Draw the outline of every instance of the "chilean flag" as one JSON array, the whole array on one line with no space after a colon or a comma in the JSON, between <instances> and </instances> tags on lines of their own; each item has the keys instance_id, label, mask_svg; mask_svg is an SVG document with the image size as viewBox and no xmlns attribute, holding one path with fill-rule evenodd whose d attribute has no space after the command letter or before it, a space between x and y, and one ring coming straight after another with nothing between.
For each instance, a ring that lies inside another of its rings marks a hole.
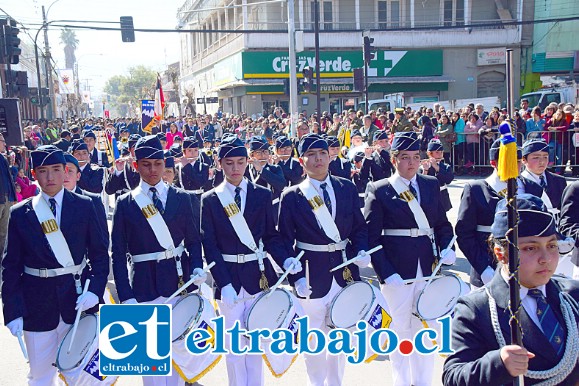
<instances>
[{"instance_id":1,"label":"chilean flag","mask_svg":"<svg viewBox=\"0 0 579 386\"><path fill-rule=\"evenodd\" d=\"M156 119L160 122L162 119L163 121L164 114L163 114L165 106L165 102L162 88L160 76L158 74L157 79L155 93L154 114Z\"/></svg>"}]
</instances>

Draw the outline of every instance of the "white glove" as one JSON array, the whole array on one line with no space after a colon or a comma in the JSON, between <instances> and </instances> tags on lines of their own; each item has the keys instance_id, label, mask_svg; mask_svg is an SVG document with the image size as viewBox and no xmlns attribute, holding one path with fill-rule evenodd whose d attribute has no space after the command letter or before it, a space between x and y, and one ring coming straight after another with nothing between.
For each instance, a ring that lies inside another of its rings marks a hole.
<instances>
[{"instance_id":1,"label":"white glove","mask_svg":"<svg viewBox=\"0 0 579 386\"><path fill-rule=\"evenodd\" d=\"M99 303L99 299L98 296L93 293L89 291L85 293L80 295L77 300L75 309L78 310L85 311L93 307Z\"/></svg>"},{"instance_id":2,"label":"white glove","mask_svg":"<svg viewBox=\"0 0 579 386\"><path fill-rule=\"evenodd\" d=\"M122 302L123 305L126 305L139 304L136 300L135 298L132 298L128 299Z\"/></svg>"},{"instance_id":3,"label":"white glove","mask_svg":"<svg viewBox=\"0 0 579 386\"><path fill-rule=\"evenodd\" d=\"M371 255L367 254L366 251L361 250L363 251L359 251L355 261L354 262L358 267L363 268L367 267L370 263L371 259Z\"/></svg>"},{"instance_id":4,"label":"white glove","mask_svg":"<svg viewBox=\"0 0 579 386\"><path fill-rule=\"evenodd\" d=\"M284 271L289 271L290 274L296 274L302 271L302 265L300 261L297 258L293 257L288 257L290 258L286 258L283 264L283 267Z\"/></svg>"},{"instance_id":5,"label":"white glove","mask_svg":"<svg viewBox=\"0 0 579 386\"><path fill-rule=\"evenodd\" d=\"M441 252L441 260L442 264L449 265L451 265L455 263L456 259L456 254L454 250L452 249L446 249Z\"/></svg>"},{"instance_id":6,"label":"white glove","mask_svg":"<svg viewBox=\"0 0 579 386\"><path fill-rule=\"evenodd\" d=\"M195 268L193 271L192 275L193 279L193 283L194 285L199 286L205 282L207 278L207 274L200 268Z\"/></svg>"},{"instance_id":7,"label":"white glove","mask_svg":"<svg viewBox=\"0 0 579 386\"><path fill-rule=\"evenodd\" d=\"M483 283L485 285L491 281L494 276L495 272L495 270L490 266L488 266L483 272L481 275L481 279Z\"/></svg>"},{"instance_id":8,"label":"white glove","mask_svg":"<svg viewBox=\"0 0 579 386\"><path fill-rule=\"evenodd\" d=\"M7 327L10 331L12 335L16 337L17 336L22 334L23 330L23 319L24 318L20 317L18 318L13 320L7 324Z\"/></svg>"},{"instance_id":9,"label":"white glove","mask_svg":"<svg viewBox=\"0 0 579 386\"><path fill-rule=\"evenodd\" d=\"M400 275L396 273L397 274L394 274L385 279L385 283L386 285L390 285L394 287L401 287L405 285L404 281L403 280Z\"/></svg>"},{"instance_id":10,"label":"white glove","mask_svg":"<svg viewBox=\"0 0 579 386\"><path fill-rule=\"evenodd\" d=\"M572 252L572 251L575 246L575 240L572 238L568 237L563 240L558 240L558 247L560 255L564 255L569 253Z\"/></svg>"},{"instance_id":11,"label":"white glove","mask_svg":"<svg viewBox=\"0 0 579 386\"><path fill-rule=\"evenodd\" d=\"M306 298L312 294L312 293L311 289L307 286L307 283L306 278L301 278L295 282L295 287L297 294L301 297Z\"/></svg>"},{"instance_id":12,"label":"white glove","mask_svg":"<svg viewBox=\"0 0 579 386\"><path fill-rule=\"evenodd\" d=\"M237 293L231 284L228 284L221 289L221 302L225 304L225 305L229 307L233 307L236 303L238 299L238 297Z\"/></svg>"}]
</instances>

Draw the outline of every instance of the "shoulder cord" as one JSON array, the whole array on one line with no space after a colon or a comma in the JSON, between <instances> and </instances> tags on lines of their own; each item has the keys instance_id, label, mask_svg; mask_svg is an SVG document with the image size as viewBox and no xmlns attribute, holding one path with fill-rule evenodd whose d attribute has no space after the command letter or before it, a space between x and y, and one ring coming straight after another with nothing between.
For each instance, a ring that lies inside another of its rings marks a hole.
<instances>
[{"instance_id":1,"label":"shoulder cord","mask_svg":"<svg viewBox=\"0 0 579 386\"><path fill-rule=\"evenodd\" d=\"M538 386L555 386L564 380L573 370L579 359L579 336L578 327L574 317L572 304L567 297L571 296L562 292L559 295L561 303L561 310L563 314L567 331L567 337L565 351L561 360L556 366L548 370L536 371L529 370L525 376L534 379L544 379L544 382L537 383ZM491 317L491 321L497 342L501 348L507 344L501 330L497 314L496 303L489 291L485 286L485 290L489 299L489 306Z\"/></svg>"}]
</instances>

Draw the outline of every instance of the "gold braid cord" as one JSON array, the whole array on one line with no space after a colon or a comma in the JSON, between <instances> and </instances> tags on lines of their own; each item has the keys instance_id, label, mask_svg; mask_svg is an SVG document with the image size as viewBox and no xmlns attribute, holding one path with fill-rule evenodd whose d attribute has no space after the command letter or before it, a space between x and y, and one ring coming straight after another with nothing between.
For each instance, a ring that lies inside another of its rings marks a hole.
<instances>
[{"instance_id":1,"label":"gold braid cord","mask_svg":"<svg viewBox=\"0 0 579 386\"><path fill-rule=\"evenodd\" d=\"M259 283L260 288L262 291L266 291L269 290L269 286L268 281L264 273L264 271L262 271Z\"/></svg>"},{"instance_id":2,"label":"gold braid cord","mask_svg":"<svg viewBox=\"0 0 579 386\"><path fill-rule=\"evenodd\" d=\"M346 266L343 270L343 276L344 280L348 283L350 283L354 281L350 269Z\"/></svg>"},{"instance_id":3,"label":"gold braid cord","mask_svg":"<svg viewBox=\"0 0 579 386\"><path fill-rule=\"evenodd\" d=\"M509 325L511 321L515 322L519 330L521 335L522 340L524 333L520 320L516 317L519 313L523 303L519 300L519 304L516 305L516 310L514 314L511 310L513 309L509 298L509 306L510 318ZM516 215L516 219L514 228L509 228L505 234L505 237L508 244L513 246L517 251L519 250L518 246L511 242L509 237L518 227L519 222L520 218L517 211L515 211ZM520 266L520 260L518 260L517 268L516 268L515 272L509 272L509 280L513 277L517 277L517 282L520 288L521 284L518 278L518 273ZM516 197L507 200L507 207L512 207L513 203L516 203Z\"/></svg>"}]
</instances>

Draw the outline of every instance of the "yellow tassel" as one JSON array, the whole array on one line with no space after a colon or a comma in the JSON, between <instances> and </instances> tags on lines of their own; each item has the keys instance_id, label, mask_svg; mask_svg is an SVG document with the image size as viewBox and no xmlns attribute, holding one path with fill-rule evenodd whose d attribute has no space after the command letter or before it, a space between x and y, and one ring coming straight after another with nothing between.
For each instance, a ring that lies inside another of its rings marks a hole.
<instances>
[{"instance_id":1,"label":"yellow tassel","mask_svg":"<svg viewBox=\"0 0 579 386\"><path fill-rule=\"evenodd\" d=\"M513 135L513 130L514 124L509 121L505 121L499 126L499 130L502 135L497 168L498 177L499 176L501 181L506 181L512 178L517 178L519 174L517 151L518 150L516 141Z\"/></svg>"}]
</instances>

